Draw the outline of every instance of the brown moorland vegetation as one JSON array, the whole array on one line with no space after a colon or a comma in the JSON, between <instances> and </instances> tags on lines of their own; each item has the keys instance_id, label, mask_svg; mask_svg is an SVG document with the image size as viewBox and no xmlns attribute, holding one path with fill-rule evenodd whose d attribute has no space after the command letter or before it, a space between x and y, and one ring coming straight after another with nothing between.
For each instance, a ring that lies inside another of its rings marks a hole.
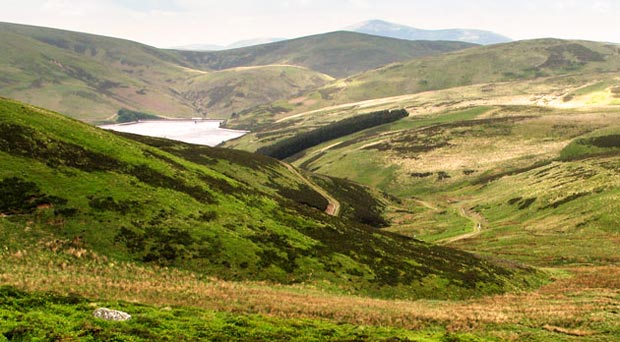
<instances>
[{"instance_id":1,"label":"brown moorland vegetation","mask_svg":"<svg viewBox=\"0 0 620 342\"><path fill-rule=\"evenodd\" d=\"M138 265L131 263L113 262L90 251L59 242L50 242L33 251L3 251L0 257L0 283L31 291L51 291L76 294L102 300L111 299L165 306L189 306L220 311L248 314L258 313L282 318L304 318L323 319L352 324L397 327L409 329L430 329L440 327L450 332L470 332L478 334L490 334L505 340L520 340L529 334L542 332L563 335L599 338L620 330L620 326L615 319L620 313L620 267L612 266L592 267L588 266L549 270L555 275L554 281L532 292L518 292L460 301L439 301L435 300L401 301L374 299L322 291L305 285L283 286L260 282L231 282L170 268Z\"/></svg>"}]
</instances>

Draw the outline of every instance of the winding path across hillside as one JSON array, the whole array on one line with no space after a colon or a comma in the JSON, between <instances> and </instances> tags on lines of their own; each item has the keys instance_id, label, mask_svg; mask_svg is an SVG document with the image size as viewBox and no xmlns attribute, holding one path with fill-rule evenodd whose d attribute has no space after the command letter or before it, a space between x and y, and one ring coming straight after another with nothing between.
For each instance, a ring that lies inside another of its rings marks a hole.
<instances>
[{"instance_id":1,"label":"winding path across hillside","mask_svg":"<svg viewBox=\"0 0 620 342\"><path fill-rule=\"evenodd\" d=\"M471 232L448 238L437 241L436 243L441 244L449 244L458 241L474 237L478 235L482 232L483 227L487 226L489 224L484 217L479 213L465 208L465 206L461 206L459 209L459 214L463 217L469 219L473 224L473 231Z\"/></svg>"},{"instance_id":2,"label":"winding path across hillside","mask_svg":"<svg viewBox=\"0 0 620 342\"><path fill-rule=\"evenodd\" d=\"M299 172L296 168L289 164L284 162L279 162L284 166L290 171L304 181L305 183L322 196L328 201L328 205L325 210L325 213L332 216L339 216L341 206L339 201L329 194L329 192L324 189L313 182Z\"/></svg>"}]
</instances>

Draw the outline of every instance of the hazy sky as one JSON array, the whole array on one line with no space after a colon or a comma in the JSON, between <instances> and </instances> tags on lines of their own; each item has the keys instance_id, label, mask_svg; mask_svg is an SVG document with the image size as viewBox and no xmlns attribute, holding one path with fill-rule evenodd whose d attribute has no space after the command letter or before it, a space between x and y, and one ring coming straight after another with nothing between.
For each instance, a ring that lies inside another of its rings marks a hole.
<instances>
[{"instance_id":1,"label":"hazy sky","mask_svg":"<svg viewBox=\"0 0 620 342\"><path fill-rule=\"evenodd\" d=\"M514 39L526 39L542 37L568 38L620 42L620 0L468 0L259 0L79 0L0 0L0 21L60 28L124 38L159 47L167 47L191 44L228 44L239 40L262 37L294 37L338 30L361 21L373 19L381 19L424 29L457 28L474 28L494 31Z\"/></svg>"}]
</instances>

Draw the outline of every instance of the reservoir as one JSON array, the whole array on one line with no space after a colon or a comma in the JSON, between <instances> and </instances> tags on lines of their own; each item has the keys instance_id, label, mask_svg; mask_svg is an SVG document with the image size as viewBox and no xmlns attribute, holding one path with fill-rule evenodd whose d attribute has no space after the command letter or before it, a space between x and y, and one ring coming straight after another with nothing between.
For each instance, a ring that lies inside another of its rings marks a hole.
<instances>
[{"instance_id":1,"label":"reservoir","mask_svg":"<svg viewBox=\"0 0 620 342\"><path fill-rule=\"evenodd\" d=\"M103 129L148 136L165 138L200 145L215 146L232 139L240 137L248 133L248 131L234 130L220 128L222 121L218 120L190 119L173 119L169 120L149 120L118 124L98 126Z\"/></svg>"}]
</instances>

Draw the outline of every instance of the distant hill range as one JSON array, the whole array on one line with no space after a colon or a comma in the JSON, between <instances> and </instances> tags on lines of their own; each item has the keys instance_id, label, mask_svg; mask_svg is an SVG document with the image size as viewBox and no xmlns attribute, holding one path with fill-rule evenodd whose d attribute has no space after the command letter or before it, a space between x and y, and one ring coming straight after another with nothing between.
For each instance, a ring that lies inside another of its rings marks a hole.
<instances>
[{"instance_id":1,"label":"distant hill range","mask_svg":"<svg viewBox=\"0 0 620 342\"><path fill-rule=\"evenodd\" d=\"M393 62L408 60L418 57L437 55L442 53L454 51L476 46L470 43L441 41L437 42L413 41L382 37L352 32L337 31L267 44L231 50L210 52L182 51L178 52L185 60L196 68L203 69L221 70L239 67L263 65L297 65L335 77L340 78L380 67Z\"/></svg>"},{"instance_id":2,"label":"distant hill range","mask_svg":"<svg viewBox=\"0 0 620 342\"><path fill-rule=\"evenodd\" d=\"M370 20L346 28L346 30L355 32L387 37L410 40L430 40L435 41L439 40L446 41L459 41L484 45L509 42L513 41L509 38L493 32L473 29L454 29L426 30L388 22L381 20Z\"/></svg>"},{"instance_id":3,"label":"distant hill range","mask_svg":"<svg viewBox=\"0 0 620 342\"><path fill-rule=\"evenodd\" d=\"M172 47L172 49L178 50L197 51L218 51L241 48L252 46L266 44L286 40L286 38L280 38L268 37L266 38L257 38L238 41L228 45L204 44L195 44Z\"/></svg>"},{"instance_id":4,"label":"distant hill range","mask_svg":"<svg viewBox=\"0 0 620 342\"><path fill-rule=\"evenodd\" d=\"M475 45L461 42L416 42L349 32L335 32L261 45L224 51L187 51L159 49L127 40L48 28L6 23L0 23L0 95L63 112L85 121L114 120L117 110L125 108L166 117L190 117L200 115L225 119L235 113L253 106L272 102L316 89L340 77L348 76L395 62L405 61L415 57L436 55L466 48Z\"/></svg>"},{"instance_id":5,"label":"distant hill range","mask_svg":"<svg viewBox=\"0 0 620 342\"><path fill-rule=\"evenodd\" d=\"M287 101L280 101L242 111L235 119L227 122L228 127L246 129L255 132L262 127L268 127L285 116L298 114L315 110L359 102L471 85L528 80L548 77L569 75L579 78L589 74L608 73L617 73L620 68L620 48L615 45L597 42L550 39L538 39L471 48L437 56L412 59L404 62L399 62L351 76L343 80L337 80L311 92L297 95ZM274 135L270 133L269 138L273 142Z\"/></svg>"},{"instance_id":6,"label":"distant hill range","mask_svg":"<svg viewBox=\"0 0 620 342\"><path fill-rule=\"evenodd\" d=\"M408 40L454 41L458 41L476 44L485 45L500 43L511 42L511 38L489 31L473 29L454 29L426 30L380 20L369 20L346 27L344 30L354 32L384 37ZM204 44L194 44L172 47L172 49L192 51L220 51L261 45L289 40L286 38L281 38L267 37L241 40L228 45Z\"/></svg>"}]
</instances>

